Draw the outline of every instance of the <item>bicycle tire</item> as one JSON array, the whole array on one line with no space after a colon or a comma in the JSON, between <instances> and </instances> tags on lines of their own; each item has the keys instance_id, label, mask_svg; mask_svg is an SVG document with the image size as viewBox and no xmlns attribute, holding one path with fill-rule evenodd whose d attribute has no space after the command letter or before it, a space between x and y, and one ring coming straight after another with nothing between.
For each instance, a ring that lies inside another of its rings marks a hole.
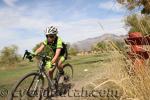
<instances>
[{"instance_id":1,"label":"bicycle tire","mask_svg":"<svg viewBox=\"0 0 150 100\"><path fill-rule=\"evenodd\" d=\"M68 64L65 64L63 68L64 72L64 75L67 75L67 72L64 70L67 69L69 67L71 70L70 74L71 72L71 75L70 77L72 81L73 75L73 68L71 64L67 63ZM70 80L70 79L69 79L69 80Z\"/></svg>"},{"instance_id":2,"label":"bicycle tire","mask_svg":"<svg viewBox=\"0 0 150 100\"><path fill-rule=\"evenodd\" d=\"M72 86L71 82L73 77L73 68L71 64L67 63L68 64L65 64L63 68L64 72L64 78L62 83L59 83L60 79L59 81L60 77L57 78L59 78L58 81L57 88L58 92L57 90L57 95L61 96L62 95L66 94L71 88ZM56 75L58 76L59 72L58 70ZM69 69L69 74L68 72Z\"/></svg>"},{"instance_id":3,"label":"bicycle tire","mask_svg":"<svg viewBox=\"0 0 150 100\"><path fill-rule=\"evenodd\" d=\"M67 75L67 73L65 69L70 68L71 69L70 73L71 71L71 75L69 76L72 76L68 78L71 78L72 81L73 75L73 68L71 64L68 63L63 66L64 74L65 75ZM56 82L59 82L59 77L60 79L59 75L59 71L57 70L55 75L56 77L54 78L58 81Z\"/></svg>"},{"instance_id":4,"label":"bicycle tire","mask_svg":"<svg viewBox=\"0 0 150 100\"><path fill-rule=\"evenodd\" d=\"M27 74L19 80L14 86L9 95L9 99L7 100L15 100L14 97L16 91L17 93L17 88L24 82L25 82L26 79L30 79L28 78L32 76L34 77L34 79L33 79L30 85L30 89L31 88L31 84L33 85L33 83L36 79L35 80L36 77L40 78L38 79L41 80L42 83L41 88L43 88L44 82L44 78L37 72L32 72ZM40 96L38 100L41 100L42 99L42 95L40 93ZM32 91L28 91L26 92L30 92ZM24 99L19 99L22 100ZM23 92L24 92L24 91L23 90ZM30 94L30 96L31 96L31 95ZM18 99L17 98L17 100L18 100ZM37 100L37 99L36 98L36 100Z\"/></svg>"}]
</instances>

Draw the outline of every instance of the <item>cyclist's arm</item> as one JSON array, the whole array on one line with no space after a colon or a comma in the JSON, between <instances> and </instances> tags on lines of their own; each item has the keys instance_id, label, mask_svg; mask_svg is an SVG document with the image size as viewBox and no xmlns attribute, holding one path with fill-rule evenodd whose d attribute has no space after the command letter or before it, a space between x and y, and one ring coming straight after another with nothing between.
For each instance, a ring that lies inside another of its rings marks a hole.
<instances>
[{"instance_id":1,"label":"cyclist's arm","mask_svg":"<svg viewBox=\"0 0 150 100\"><path fill-rule=\"evenodd\" d=\"M57 47L56 52L52 60L52 64L53 64L58 60L61 50L61 48L58 48Z\"/></svg>"},{"instance_id":2,"label":"cyclist's arm","mask_svg":"<svg viewBox=\"0 0 150 100\"><path fill-rule=\"evenodd\" d=\"M38 54L39 53L44 49L45 45L44 44L40 44L42 45L37 49L36 48L35 54Z\"/></svg>"}]
</instances>

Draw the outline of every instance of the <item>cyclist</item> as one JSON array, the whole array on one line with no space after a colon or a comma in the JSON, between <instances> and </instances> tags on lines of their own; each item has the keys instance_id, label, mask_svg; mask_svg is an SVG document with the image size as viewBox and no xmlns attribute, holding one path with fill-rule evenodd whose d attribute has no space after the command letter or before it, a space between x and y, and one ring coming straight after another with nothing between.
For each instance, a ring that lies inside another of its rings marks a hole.
<instances>
[{"instance_id":1,"label":"cyclist","mask_svg":"<svg viewBox=\"0 0 150 100\"><path fill-rule=\"evenodd\" d=\"M66 47L64 43L63 43L61 38L57 36L58 32L57 28L53 26L50 27L47 27L45 31L46 40L44 41L43 42L39 48L35 50L35 53L34 51L33 55L37 55L39 53L43 50L45 46L49 46L53 51L55 53L54 56L51 61L47 61L46 63L46 67L48 70L50 78L52 79L54 70L56 69L51 67L53 66L52 65L56 63L57 61L58 63L59 74L63 76L64 73L63 68L63 64L67 56Z\"/></svg>"}]
</instances>

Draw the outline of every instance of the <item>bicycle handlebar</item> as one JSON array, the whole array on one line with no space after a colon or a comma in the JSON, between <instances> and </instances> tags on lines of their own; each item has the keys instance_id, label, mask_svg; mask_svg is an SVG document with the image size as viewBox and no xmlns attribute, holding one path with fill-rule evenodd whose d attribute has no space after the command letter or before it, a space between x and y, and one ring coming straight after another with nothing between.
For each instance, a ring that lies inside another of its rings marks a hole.
<instances>
[{"instance_id":1,"label":"bicycle handlebar","mask_svg":"<svg viewBox=\"0 0 150 100\"><path fill-rule=\"evenodd\" d=\"M27 50L26 49L23 57L23 61L25 58L29 59L30 63L31 62L33 61L31 55L31 53Z\"/></svg>"},{"instance_id":2,"label":"bicycle handlebar","mask_svg":"<svg viewBox=\"0 0 150 100\"><path fill-rule=\"evenodd\" d=\"M30 55L33 55L27 50L26 49L23 57L23 61L25 57L26 58L29 59L30 62L34 61L31 59L34 58ZM42 60L43 61L50 60L52 58L48 56L47 56L44 54L39 54L34 56L39 56Z\"/></svg>"}]
</instances>

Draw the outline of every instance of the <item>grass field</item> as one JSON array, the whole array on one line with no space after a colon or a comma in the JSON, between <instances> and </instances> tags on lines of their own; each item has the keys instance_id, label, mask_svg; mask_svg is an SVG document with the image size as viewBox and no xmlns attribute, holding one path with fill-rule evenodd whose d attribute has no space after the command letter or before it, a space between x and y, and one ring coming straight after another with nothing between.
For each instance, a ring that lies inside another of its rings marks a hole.
<instances>
[{"instance_id":1,"label":"grass field","mask_svg":"<svg viewBox=\"0 0 150 100\"><path fill-rule=\"evenodd\" d=\"M32 71L32 70L36 70L37 68L36 64L37 65L35 62L30 62L26 61L22 63L21 63L16 67L12 69L0 70L0 87L4 87L3 86L7 88L9 87L25 74ZM92 71L92 66L88 66L85 64L92 63L90 64L97 62L103 61L104 59L103 57L97 56L84 56L78 57L74 56L76 57L72 57L72 59L67 61L68 62L74 66L74 80L78 80L78 76L75 75L79 75L76 73L80 73L79 72L84 70L86 68L91 68Z\"/></svg>"},{"instance_id":2,"label":"grass field","mask_svg":"<svg viewBox=\"0 0 150 100\"><path fill-rule=\"evenodd\" d=\"M93 66L93 64L98 63L100 65L102 63L108 61L106 60L108 55L106 54L100 54L102 55L88 56L77 56L71 57L71 59L66 61L67 64L67 62L70 63L72 66L73 64L74 72L74 76L73 81L77 82L81 82L80 81L85 79L86 78L91 77L91 74L95 71L92 71L97 69L97 67L102 67L100 66ZM11 69L0 70L0 88L5 88L9 90L12 88L12 87L16 82L18 80L24 75L27 73L37 69L36 62L32 62L24 61L23 62L18 64L15 68ZM83 70L85 69L89 70L86 72Z\"/></svg>"},{"instance_id":3,"label":"grass field","mask_svg":"<svg viewBox=\"0 0 150 100\"><path fill-rule=\"evenodd\" d=\"M120 92L119 93L117 97L107 98L101 99L104 100L127 100L127 98L132 98L129 100L149 100L147 99L142 99L146 96L145 95L147 96L147 90L142 89L144 90L141 92L140 93L138 89L141 89L141 85L142 86L146 84L142 84L142 85L136 82L135 82L134 78L131 78L127 73L125 69L126 65L124 61L121 58L124 56L116 52L110 52L108 53L103 53L98 55L82 56L75 56L70 58L72 59L67 60L66 63L68 62L69 63L73 66L74 70L74 74L73 83L75 86L74 85L73 89L80 89L84 87L87 89L115 89ZM34 62L32 62L24 61L24 62L17 64L19 65L12 69L10 69L0 70L0 88L5 88L9 90L9 91L16 82L19 79L24 75L27 73L37 69L36 65L38 65ZM93 99L93 100L97 99L99 100L101 98L84 98L85 100L89 100ZM83 100L80 98L76 98L73 100ZM134 99L136 98L142 98L140 99ZM66 99L65 97L64 100Z\"/></svg>"}]
</instances>

